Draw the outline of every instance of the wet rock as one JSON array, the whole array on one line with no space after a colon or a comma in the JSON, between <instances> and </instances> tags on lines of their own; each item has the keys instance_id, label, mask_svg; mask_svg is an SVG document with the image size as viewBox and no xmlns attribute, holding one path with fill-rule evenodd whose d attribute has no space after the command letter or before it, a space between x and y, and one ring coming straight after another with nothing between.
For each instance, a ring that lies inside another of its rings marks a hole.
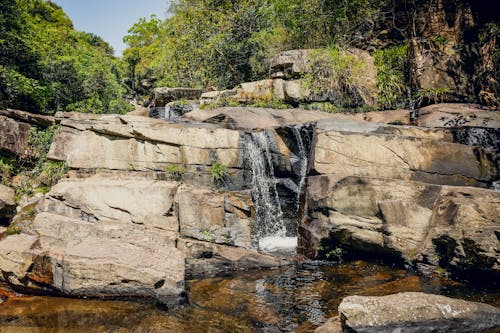
<instances>
[{"instance_id":1,"label":"wet rock","mask_svg":"<svg viewBox=\"0 0 500 333\"><path fill-rule=\"evenodd\" d=\"M175 88L161 87L159 88L155 88L151 93L149 99L148 107L163 107L170 102L184 99L187 100L199 100L204 90L199 89L187 88Z\"/></svg>"},{"instance_id":2,"label":"wet rock","mask_svg":"<svg viewBox=\"0 0 500 333\"><path fill-rule=\"evenodd\" d=\"M255 250L200 241L194 239L180 238L178 244L178 248L186 255L186 274L187 278L195 278L200 277L213 276L223 272L263 268L275 268L290 264L290 260L260 253Z\"/></svg>"},{"instance_id":3,"label":"wet rock","mask_svg":"<svg viewBox=\"0 0 500 333\"><path fill-rule=\"evenodd\" d=\"M369 296L350 296L343 299L339 309L343 332L406 332L481 332L500 328L500 310L489 305L450 298L438 295L410 292L379 297ZM325 330L324 332L333 332Z\"/></svg>"},{"instance_id":4,"label":"wet rock","mask_svg":"<svg viewBox=\"0 0 500 333\"><path fill-rule=\"evenodd\" d=\"M15 211L16 204L14 198L14 190L6 186L0 184L0 219L4 218L8 218L12 217Z\"/></svg>"}]
</instances>

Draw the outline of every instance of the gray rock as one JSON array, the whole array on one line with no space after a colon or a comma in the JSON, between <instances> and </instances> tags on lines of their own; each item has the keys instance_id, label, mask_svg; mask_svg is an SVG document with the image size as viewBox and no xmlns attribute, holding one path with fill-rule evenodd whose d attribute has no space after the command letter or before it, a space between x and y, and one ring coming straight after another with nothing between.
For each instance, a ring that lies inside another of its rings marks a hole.
<instances>
[{"instance_id":1,"label":"gray rock","mask_svg":"<svg viewBox=\"0 0 500 333\"><path fill-rule=\"evenodd\" d=\"M500 328L500 309L489 305L435 295L413 292L409 292L379 297L361 296L351 296L344 298L338 308L342 323L343 332L370 333L390 333L397 332L406 333L417 332L421 333L428 332L454 332L458 333L481 332Z\"/></svg>"}]
</instances>

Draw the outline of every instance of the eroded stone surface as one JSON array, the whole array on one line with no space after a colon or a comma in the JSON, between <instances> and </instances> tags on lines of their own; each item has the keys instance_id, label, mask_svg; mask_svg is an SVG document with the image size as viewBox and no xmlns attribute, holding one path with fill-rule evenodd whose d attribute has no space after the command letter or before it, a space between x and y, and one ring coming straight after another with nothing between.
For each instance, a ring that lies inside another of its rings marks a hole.
<instances>
[{"instance_id":1,"label":"eroded stone surface","mask_svg":"<svg viewBox=\"0 0 500 333\"><path fill-rule=\"evenodd\" d=\"M500 309L486 304L454 299L443 296L422 293L408 292L379 297L373 296L351 296L344 298L339 307L339 312L344 332L374 333L393 332L479 332L500 328Z\"/></svg>"}]
</instances>

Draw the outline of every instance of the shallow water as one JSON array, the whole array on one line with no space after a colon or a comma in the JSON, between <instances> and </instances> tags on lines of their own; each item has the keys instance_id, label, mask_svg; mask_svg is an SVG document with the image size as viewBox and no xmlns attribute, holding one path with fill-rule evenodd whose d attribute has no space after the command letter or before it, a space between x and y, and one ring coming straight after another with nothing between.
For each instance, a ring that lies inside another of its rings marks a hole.
<instances>
[{"instance_id":1,"label":"shallow water","mask_svg":"<svg viewBox=\"0 0 500 333\"><path fill-rule=\"evenodd\" d=\"M281 332L310 332L328 318L336 314L336 309L342 298L348 295L382 295L405 291L421 291L480 301L500 306L500 291L489 291L467 288L454 282L419 277L409 272L376 264L359 261L340 265L332 265L305 263L277 270L265 270L239 273L224 277L188 281L190 305L170 311L166 311L149 302L89 300L48 297L22 297L8 300L0 305L0 333L39 332L68 332L72 333L103 332Z\"/></svg>"}]
</instances>

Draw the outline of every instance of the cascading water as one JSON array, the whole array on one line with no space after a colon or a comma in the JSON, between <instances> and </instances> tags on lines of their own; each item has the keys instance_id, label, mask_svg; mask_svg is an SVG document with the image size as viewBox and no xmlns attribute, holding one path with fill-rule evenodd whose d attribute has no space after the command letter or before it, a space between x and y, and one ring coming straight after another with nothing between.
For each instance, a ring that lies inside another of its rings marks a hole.
<instances>
[{"instance_id":1,"label":"cascading water","mask_svg":"<svg viewBox=\"0 0 500 333\"><path fill-rule=\"evenodd\" d=\"M287 237L285 224L277 188L277 183L274 173L274 169L271 151L271 141L268 134L264 131L250 133L249 138L244 141L245 159L252 173L252 195L255 203L257 231L257 235L259 239L259 249L267 252L284 251L288 252L296 247L296 237Z\"/></svg>"},{"instance_id":2,"label":"cascading water","mask_svg":"<svg viewBox=\"0 0 500 333\"><path fill-rule=\"evenodd\" d=\"M307 171L308 161L308 151L305 144L302 131L303 127L302 125L298 125L291 128L298 147L297 159L298 159L297 163L299 167L298 170L299 179L297 191L297 205L296 210L299 211L300 205L300 197L302 193L304 188Z\"/></svg>"}]
</instances>

